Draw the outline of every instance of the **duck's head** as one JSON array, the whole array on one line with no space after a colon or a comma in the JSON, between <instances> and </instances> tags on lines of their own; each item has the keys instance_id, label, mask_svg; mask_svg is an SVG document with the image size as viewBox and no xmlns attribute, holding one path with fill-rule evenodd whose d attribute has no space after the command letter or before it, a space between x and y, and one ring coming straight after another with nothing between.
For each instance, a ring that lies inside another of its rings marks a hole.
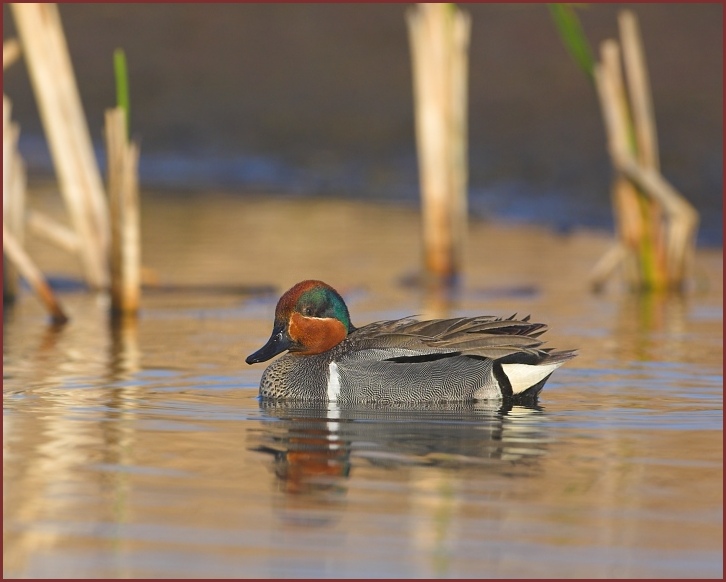
<instances>
[{"instance_id":1,"label":"duck's head","mask_svg":"<svg viewBox=\"0 0 726 582\"><path fill-rule=\"evenodd\" d=\"M306 280L297 284L283 294L276 306L273 330L270 338L264 346L246 358L246 363L251 364L266 361L286 350L296 353L306 355L318 354L328 350L340 343L351 332L355 329L351 323L349 313L344 301L336 290L322 281L314 280Z\"/></svg>"}]
</instances>

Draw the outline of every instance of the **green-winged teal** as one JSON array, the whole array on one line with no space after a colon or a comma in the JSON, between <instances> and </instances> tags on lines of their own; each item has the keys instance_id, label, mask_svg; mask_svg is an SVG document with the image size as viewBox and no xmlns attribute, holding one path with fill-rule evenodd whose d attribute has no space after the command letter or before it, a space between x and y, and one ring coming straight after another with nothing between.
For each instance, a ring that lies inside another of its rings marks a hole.
<instances>
[{"instance_id":1,"label":"green-winged teal","mask_svg":"<svg viewBox=\"0 0 726 582\"><path fill-rule=\"evenodd\" d=\"M350 403L423 403L486 400L507 398L532 399L537 395L553 371L576 355L574 350L560 351L540 347L543 342L537 338L547 329L545 324L530 322L528 317L522 319L482 316L420 321L410 318L377 322L358 328L352 325L346 304L338 292L322 281L306 280L295 285L280 298L276 307L272 334L266 345L245 359L248 364L263 362L287 350L286 354L268 366L261 379L259 394L264 399Z\"/></svg>"}]
</instances>

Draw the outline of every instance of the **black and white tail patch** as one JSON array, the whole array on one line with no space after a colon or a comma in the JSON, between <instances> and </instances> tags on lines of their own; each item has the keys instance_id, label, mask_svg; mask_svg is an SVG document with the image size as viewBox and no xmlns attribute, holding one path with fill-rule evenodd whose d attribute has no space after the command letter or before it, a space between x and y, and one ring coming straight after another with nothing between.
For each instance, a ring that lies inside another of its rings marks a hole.
<instances>
[{"instance_id":1,"label":"black and white tail patch","mask_svg":"<svg viewBox=\"0 0 726 582\"><path fill-rule=\"evenodd\" d=\"M564 363L564 361L560 361L555 363L535 365L514 363L506 364L501 364L501 368L509 383L513 395L521 394L544 379L548 376Z\"/></svg>"}]
</instances>

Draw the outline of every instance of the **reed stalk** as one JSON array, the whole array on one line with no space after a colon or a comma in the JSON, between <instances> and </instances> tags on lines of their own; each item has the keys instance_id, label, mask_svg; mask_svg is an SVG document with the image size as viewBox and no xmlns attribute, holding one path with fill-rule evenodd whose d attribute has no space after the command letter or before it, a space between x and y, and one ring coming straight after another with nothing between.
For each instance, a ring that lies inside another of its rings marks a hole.
<instances>
[{"instance_id":1,"label":"reed stalk","mask_svg":"<svg viewBox=\"0 0 726 582\"><path fill-rule=\"evenodd\" d=\"M127 64L126 60L125 53L121 48L114 51L114 71L116 91L116 106L122 109L125 113L126 125L126 135L128 140L130 133L130 99Z\"/></svg>"},{"instance_id":2,"label":"reed stalk","mask_svg":"<svg viewBox=\"0 0 726 582\"><path fill-rule=\"evenodd\" d=\"M106 111L106 135L108 166L108 183L111 236L109 259L111 280L111 295L112 311L113 315L134 316L138 312L140 300L141 276L140 245L140 220L138 186L138 145L128 143L126 114L122 108L117 107Z\"/></svg>"},{"instance_id":3,"label":"reed stalk","mask_svg":"<svg viewBox=\"0 0 726 582\"><path fill-rule=\"evenodd\" d=\"M17 39L12 39L3 42L3 71L9 67L15 62L17 61L20 56L21 52L20 45Z\"/></svg>"},{"instance_id":4,"label":"reed stalk","mask_svg":"<svg viewBox=\"0 0 726 582\"><path fill-rule=\"evenodd\" d=\"M3 221L3 250L9 260L15 265L22 276L36 293L50 314L53 323L62 324L67 322L68 318L40 270L24 250L22 246L8 230Z\"/></svg>"},{"instance_id":5,"label":"reed stalk","mask_svg":"<svg viewBox=\"0 0 726 582\"><path fill-rule=\"evenodd\" d=\"M108 211L99 170L96 164L89 132L84 115L61 23L57 4L13 3L10 5L18 31L33 87L62 193L74 228L80 240L80 258L86 280L91 288L100 290L108 288L107 250L109 246Z\"/></svg>"},{"instance_id":6,"label":"reed stalk","mask_svg":"<svg viewBox=\"0 0 726 582\"><path fill-rule=\"evenodd\" d=\"M24 249L26 203L26 172L24 163L17 149L19 126L11 121L11 101L3 94L3 252L5 260L3 262L3 299L12 302L16 299L19 288L19 277L23 277L38 296L49 312L54 323L62 324L68 320L59 302L41 272Z\"/></svg>"},{"instance_id":7,"label":"reed stalk","mask_svg":"<svg viewBox=\"0 0 726 582\"><path fill-rule=\"evenodd\" d=\"M422 223L425 271L429 282L452 284L459 274L465 241L467 221L467 93L468 47L470 35L470 17L452 4L417 4L407 11L406 18L408 27L413 73L416 135L422 205Z\"/></svg>"},{"instance_id":8,"label":"reed stalk","mask_svg":"<svg viewBox=\"0 0 726 582\"><path fill-rule=\"evenodd\" d=\"M699 221L698 214L689 202L660 175L655 122L647 73L636 19L632 12L624 11L619 15L629 93L626 93L620 61L620 47L616 40L607 40L601 44L601 61L595 68L595 80L605 121L609 153L616 172L613 188L613 203L617 221L620 244L628 251L624 256L627 279L633 289L658 291L683 289L692 257L695 251L695 237ZM592 280L594 288L600 288L610 270L604 267L614 254L610 253L593 271Z\"/></svg>"},{"instance_id":9,"label":"reed stalk","mask_svg":"<svg viewBox=\"0 0 726 582\"><path fill-rule=\"evenodd\" d=\"M619 13L618 18L624 61L626 78L629 89L630 103L636 143L636 151L638 162L644 167L659 171L660 167L656 126L651 90L645 61L645 57L637 19L634 13L629 10L624 10Z\"/></svg>"},{"instance_id":10,"label":"reed stalk","mask_svg":"<svg viewBox=\"0 0 726 582\"><path fill-rule=\"evenodd\" d=\"M27 177L25 164L19 153L15 151L13 157L10 179L9 203L4 213L4 220L8 229L18 241L20 245L24 245L26 237L26 191ZM20 274L13 264L9 262L3 273L4 295L12 299L19 293L19 278Z\"/></svg>"},{"instance_id":11,"label":"reed stalk","mask_svg":"<svg viewBox=\"0 0 726 582\"><path fill-rule=\"evenodd\" d=\"M18 239L21 245L24 238L24 230L23 217L25 209L25 186L24 165L20 156L17 151L17 144L19 133L19 126L11 121L12 106L9 99L3 94L3 222L11 233ZM9 302L13 302L17 297L19 285L19 274L17 269L11 261L3 262L3 298Z\"/></svg>"},{"instance_id":12,"label":"reed stalk","mask_svg":"<svg viewBox=\"0 0 726 582\"><path fill-rule=\"evenodd\" d=\"M12 104L8 97L3 94L3 213L5 213L9 197L10 185L10 170L18 136L17 126L11 122Z\"/></svg>"},{"instance_id":13,"label":"reed stalk","mask_svg":"<svg viewBox=\"0 0 726 582\"><path fill-rule=\"evenodd\" d=\"M43 213L39 211L29 209L27 212L27 228L30 233L49 242L71 254L79 253L80 243L77 233Z\"/></svg>"}]
</instances>

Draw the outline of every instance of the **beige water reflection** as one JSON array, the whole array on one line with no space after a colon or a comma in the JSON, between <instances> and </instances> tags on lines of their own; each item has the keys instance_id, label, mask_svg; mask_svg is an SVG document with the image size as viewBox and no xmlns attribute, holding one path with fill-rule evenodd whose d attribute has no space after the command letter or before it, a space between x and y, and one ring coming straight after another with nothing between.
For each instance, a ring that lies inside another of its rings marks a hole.
<instances>
[{"instance_id":1,"label":"beige water reflection","mask_svg":"<svg viewBox=\"0 0 726 582\"><path fill-rule=\"evenodd\" d=\"M48 328L39 305L28 295L4 318L4 574L9 577L272 576L602 576L722 576L722 254L711 251L698 255L699 288L687 299L644 302L613 292L599 297L588 294L583 276L607 243L606 238L577 233L563 238L541 230L473 224L462 293L450 301L435 300L400 282L413 274L418 260L417 216L408 210L329 201L248 201L214 196L179 203L149 197L144 210L144 260L166 284L287 285L305 277L319 277L339 286L348 300L354 323L412 314L528 313L549 323L551 346L580 348L581 355L555 374L543 392L539 409L480 405L449 410L302 409L260 406L254 397L262 366L247 367L242 360L268 336L276 295L147 292L138 324L114 329L107 320L105 301L75 291L63 294L73 322L64 328ZM48 269L73 274L76 265L40 244L34 251ZM52 209L53 199L39 198L36 203Z\"/></svg>"}]
</instances>

